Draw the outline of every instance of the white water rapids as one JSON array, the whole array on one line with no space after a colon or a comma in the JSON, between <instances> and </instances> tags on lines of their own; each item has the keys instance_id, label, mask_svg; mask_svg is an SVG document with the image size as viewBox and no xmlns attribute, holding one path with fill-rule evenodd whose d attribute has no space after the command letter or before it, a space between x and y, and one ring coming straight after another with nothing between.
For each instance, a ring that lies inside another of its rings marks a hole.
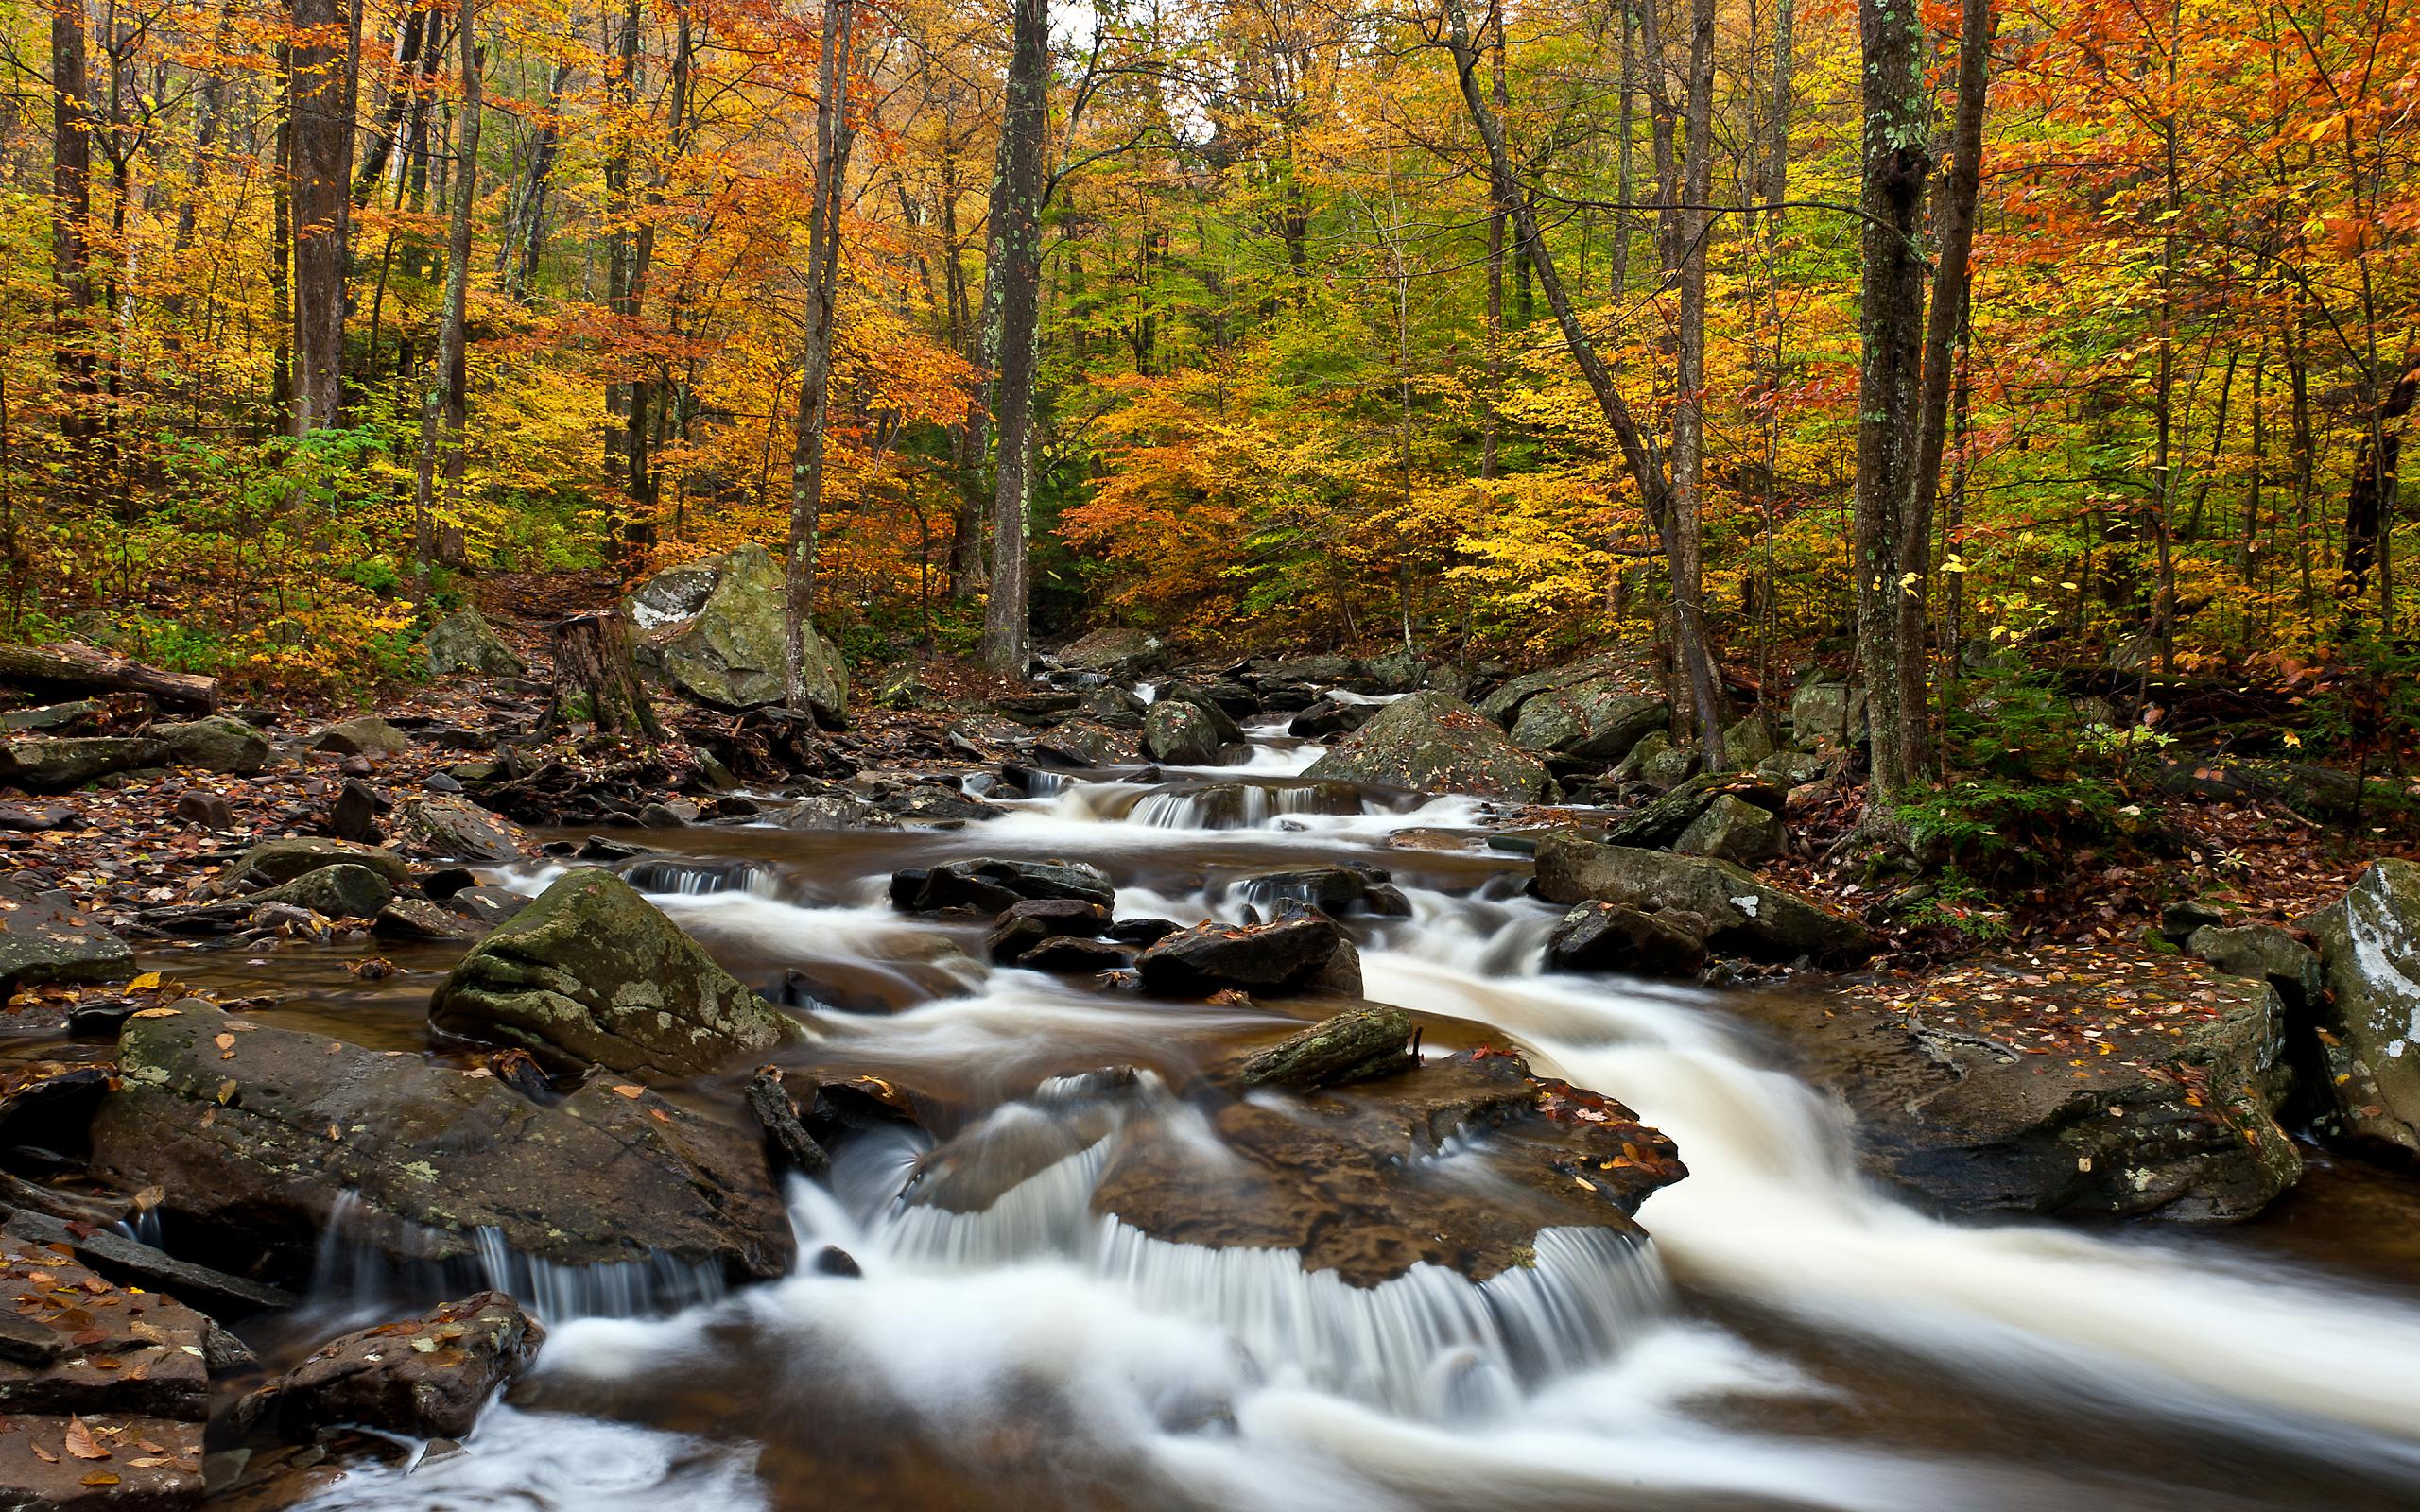
<instances>
[{"instance_id":1,"label":"white water rapids","mask_svg":"<svg viewBox=\"0 0 2420 1512\"><path fill-rule=\"evenodd\" d=\"M462 1456L354 1474L313 1508L691 1508L1036 1505L1034 1485L1078 1486L1062 1503L1340 1511L1512 1506L1854 1509L1874 1512L2420 1505L2420 1305L2334 1274L2148 1230L1940 1221L1900 1205L1858 1177L1838 1110L1768 1060L1710 993L1535 972L1548 910L1512 894L1505 871L1479 888L1407 885L1412 918L1362 923L1369 997L1486 1025L1527 1047L1537 1069L1621 1099L1674 1140L1691 1173L1642 1207L1651 1250L1548 1231L1535 1265L1478 1288L1429 1266L1370 1293L1302 1273L1288 1252L1212 1252L1151 1240L1088 1211L1098 1146L1055 1160L980 1214L889 1206L913 1151L860 1146L826 1190L797 1187L798 1275L665 1318L554 1321L529 1401L491 1411ZM1141 873L1120 888L1119 914L1236 918L1241 904L1199 860L1221 845L1261 856L1263 869L1345 858L1405 866L1388 833L1472 821L1468 800L1336 815L1281 798L1248 811L1245 832L1172 826L1166 804L1080 783L954 840L959 854L1063 855ZM835 1016L826 1032L856 1062L939 1068L998 1092L994 1123L1044 1116L1052 1077L1130 1058L1178 1025L1215 1028L1220 1010L1160 1005L960 960L933 997L889 1017ZM799 902L763 885L659 898L711 948L799 961L856 956L890 971L931 928L880 906L873 870ZM942 1447L946 1497L903 1480L889 1494L783 1473L791 1451L818 1462L831 1435L874 1432ZM712 1393L721 1417L653 1409L674 1388ZM821 1275L811 1262L829 1244L856 1257L863 1276ZM1023 1446L998 1486L985 1485L985 1455L1005 1439Z\"/></svg>"}]
</instances>

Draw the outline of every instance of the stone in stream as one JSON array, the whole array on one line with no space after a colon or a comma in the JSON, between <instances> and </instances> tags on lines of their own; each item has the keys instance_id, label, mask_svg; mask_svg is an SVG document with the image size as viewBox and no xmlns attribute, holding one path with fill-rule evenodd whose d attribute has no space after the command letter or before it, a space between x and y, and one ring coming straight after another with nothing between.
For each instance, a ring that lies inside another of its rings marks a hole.
<instances>
[{"instance_id":1,"label":"stone in stream","mask_svg":"<svg viewBox=\"0 0 2420 1512\"><path fill-rule=\"evenodd\" d=\"M1330 699L1322 699L1294 713L1288 725L1288 733L1298 738L1314 739L1351 733L1369 722L1381 706L1365 702L1346 702Z\"/></svg>"},{"instance_id":2,"label":"stone in stream","mask_svg":"<svg viewBox=\"0 0 2420 1512\"><path fill-rule=\"evenodd\" d=\"M361 756L378 760L406 754L411 748L411 737L381 717L363 715L327 725L313 734L307 743L307 749L343 756Z\"/></svg>"},{"instance_id":3,"label":"stone in stream","mask_svg":"<svg viewBox=\"0 0 2420 1512\"><path fill-rule=\"evenodd\" d=\"M1076 936L1058 936L1041 941L1015 957L1014 964L1024 969L1064 974L1087 974L1118 970L1129 965L1136 953L1132 946Z\"/></svg>"},{"instance_id":4,"label":"stone in stream","mask_svg":"<svg viewBox=\"0 0 2420 1512\"><path fill-rule=\"evenodd\" d=\"M376 871L394 885L406 882L410 869L404 858L387 850L356 843L316 837L285 837L264 841L249 849L226 872L228 890L273 886L293 881L311 871L340 863L364 867Z\"/></svg>"},{"instance_id":5,"label":"stone in stream","mask_svg":"<svg viewBox=\"0 0 2420 1512\"><path fill-rule=\"evenodd\" d=\"M172 765L233 775L248 775L259 772L267 763L270 743L262 731L247 722L226 715L209 715L198 720L155 724L149 733L167 744Z\"/></svg>"},{"instance_id":6,"label":"stone in stream","mask_svg":"<svg viewBox=\"0 0 2420 1512\"><path fill-rule=\"evenodd\" d=\"M24 737L0 743L0 783L33 792L54 792L77 788L111 773L164 765L171 751L166 742L149 737L96 736L93 737Z\"/></svg>"},{"instance_id":7,"label":"stone in stream","mask_svg":"<svg viewBox=\"0 0 2420 1512\"><path fill-rule=\"evenodd\" d=\"M432 679L464 674L501 677L523 677L527 671L527 662L508 646L487 619L475 608L465 607L432 623L424 638L425 666Z\"/></svg>"},{"instance_id":8,"label":"stone in stream","mask_svg":"<svg viewBox=\"0 0 2420 1512\"><path fill-rule=\"evenodd\" d=\"M1160 688L1152 708L1175 704L1188 705L1203 712L1210 719L1220 744L1239 742L1245 738L1237 720L1259 713L1259 699L1252 689L1233 680L1206 683L1180 679L1168 681Z\"/></svg>"},{"instance_id":9,"label":"stone in stream","mask_svg":"<svg viewBox=\"0 0 2420 1512\"><path fill-rule=\"evenodd\" d=\"M1090 719L1068 719L1036 737L1034 748L1038 755L1049 756L1070 766L1088 767L1132 764L1141 760L1141 746L1133 733Z\"/></svg>"},{"instance_id":10,"label":"stone in stream","mask_svg":"<svg viewBox=\"0 0 2420 1512\"><path fill-rule=\"evenodd\" d=\"M998 917L985 941L991 960L1015 963L1042 942L1063 936L1093 937L1101 934L1111 922L1109 909L1102 904L1075 899L1036 899L1015 902Z\"/></svg>"},{"instance_id":11,"label":"stone in stream","mask_svg":"<svg viewBox=\"0 0 2420 1512\"><path fill-rule=\"evenodd\" d=\"M1144 988L1153 994L1184 998L1206 997L1225 989L1276 995L1314 989L1344 990L1343 982L1322 982L1323 976L1350 944L1335 920L1313 910L1258 924L1230 925L1210 921L1171 934L1147 948L1134 961ZM1357 954L1353 959L1353 991L1358 991Z\"/></svg>"},{"instance_id":12,"label":"stone in stream","mask_svg":"<svg viewBox=\"0 0 2420 1512\"><path fill-rule=\"evenodd\" d=\"M982 857L945 863L927 868L905 868L892 875L890 895L894 906L908 912L934 912L964 907L994 916L1023 900L1066 899L1112 908L1115 892L1107 875L1089 864Z\"/></svg>"},{"instance_id":13,"label":"stone in stream","mask_svg":"<svg viewBox=\"0 0 2420 1512\"><path fill-rule=\"evenodd\" d=\"M1167 648L1159 637L1142 629L1115 627L1093 631L1063 647L1054 659L1060 666L1096 672L1113 679L1128 679L1167 665Z\"/></svg>"},{"instance_id":14,"label":"stone in stream","mask_svg":"<svg viewBox=\"0 0 2420 1512\"><path fill-rule=\"evenodd\" d=\"M463 887L444 899L446 906L481 926L493 927L515 916L533 902L527 895L506 888L487 885Z\"/></svg>"},{"instance_id":15,"label":"stone in stream","mask_svg":"<svg viewBox=\"0 0 2420 1512\"><path fill-rule=\"evenodd\" d=\"M1417 791L1460 793L1530 802L1548 796L1553 782L1544 764L1513 745L1503 731L1466 704L1443 693L1423 691L1398 699L1319 759L1305 774L1311 779L1340 780Z\"/></svg>"},{"instance_id":16,"label":"stone in stream","mask_svg":"<svg viewBox=\"0 0 2420 1512\"><path fill-rule=\"evenodd\" d=\"M349 1195L346 1239L395 1261L440 1262L478 1253L482 1229L527 1257L566 1265L667 1259L760 1280L785 1273L794 1248L789 1225L754 1143L636 1086L593 1077L549 1106L521 1096L486 1071L462 1072L416 1055L368 1050L312 1033L256 1026L198 999L130 1018L119 1041L120 1087L105 1095L92 1124L94 1172L127 1188L161 1187L164 1210L214 1252L257 1255L269 1269L306 1273L340 1201Z\"/></svg>"},{"instance_id":17,"label":"stone in stream","mask_svg":"<svg viewBox=\"0 0 2420 1512\"><path fill-rule=\"evenodd\" d=\"M1824 994L1761 993L1740 1000L1739 1012L1782 1033L1813 1080L1836 1092L1853 1112L1859 1158L1868 1172L1945 1211L2223 1220L2250 1216L2295 1182L2302 1160L2275 1116L2292 1078L2283 1060L2283 1008L2266 982L2218 974L2173 956L2140 957L2048 945L2014 956L1969 960L1912 984L1868 981Z\"/></svg>"},{"instance_id":18,"label":"stone in stream","mask_svg":"<svg viewBox=\"0 0 2420 1512\"><path fill-rule=\"evenodd\" d=\"M0 1002L23 987L58 983L78 984L122 980L132 974L133 957L124 940L82 913L66 892L39 892L12 884L0 898Z\"/></svg>"},{"instance_id":19,"label":"stone in stream","mask_svg":"<svg viewBox=\"0 0 2420 1512\"><path fill-rule=\"evenodd\" d=\"M461 798L440 794L405 800L396 817L398 835L424 852L443 859L500 865L526 859L537 852L529 837L512 823Z\"/></svg>"},{"instance_id":20,"label":"stone in stream","mask_svg":"<svg viewBox=\"0 0 2420 1512\"><path fill-rule=\"evenodd\" d=\"M1713 799L1674 842L1672 850L1684 854L1706 856L1749 867L1783 854L1787 841L1782 816L1771 809L1724 792Z\"/></svg>"},{"instance_id":21,"label":"stone in stream","mask_svg":"<svg viewBox=\"0 0 2420 1512\"><path fill-rule=\"evenodd\" d=\"M487 928L463 914L428 899L398 898L378 912L372 920L371 934L377 938L406 940L466 941L477 939L488 932Z\"/></svg>"},{"instance_id":22,"label":"stone in stream","mask_svg":"<svg viewBox=\"0 0 2420 1512\"><path fill-rule=\"evenodd\" d=\"M1590 973L1613 973L1647 977L1692 977L1704 962L1704 940L1678 919L1627 906L1592 900L1577 903L1556 924L1547 946L1547 963L1552 970Z\"/></svg>"},{"instance_id":23,"label":"stone in stream","mask_svg":"<svg viewBox=\"0 0 2420 1512\"><path fill-rule=\"evenodd\" d=\"M291 881L260 892L199 904L163 907L144 911L137 917L147 929L171 935L227 935L247 929L260 913L284 907L331 918L373 918L392 901L395 889L384 875L369 867L343 862L304 872Z\"/></svg>"},{"instance_id":24,"label":"stone in stream","mask_svg":"<svg viewBox=\"0 0 2420 1512\"><path fill-rule=\"evenodd\" d=\"M259 1427L289 1439L306 1441L321 1429L348 1424L411 1438L467 1437L487 1402L532 1364L546 1332L511 1297L488 1290L444 1305L420 1317L390 1322L342 1336L320 1347L302 1363L240 1400L233 1413L233 1426L240 1432Z\"/></svg>"},{"instance_id":25,"label":"stone in stream","mask_svg":"<svg viewBox=\"0 0 2420 1512\"><path fill-rule=\"evenodd\" d=\"M2329 997L2317 1017L2318 1040L2336 1102L2336 1118L2343 1134L2408 1155L2420 1154L2420 864L2385 858L2364 868L2343 898L2306 921L2318 937Z\"/></svg>"},{"instance_id":26,"label":"stone in stream","mask_svg":"<svg viewBox=\"0 0 2420 1512\"><path fill-rule=\"evenodd\" d=\"M1542 836L1536 850L1536 892L1548 902L1568 904L1596 900L1651 913L1677 911L1695 915L1706 922L1705 943L1713 953L1788 962L1803 957L1823 961L1859 961L1875 954L1876 941L1862 924L1754 876L1730 862L1592 842L1564 831Z\"/></svg>"},{"instance_id":27,"label":"stone in stream","mask_svg":"<svg viewBox=\"0 0 2420 1512\"><path fill-rule=\"evenodd\" d=\"M1412 1022L1401 1008L1370 1003L1342 1012L1250 1055L1236 1070L1236 1079L1245 1086L1273 1086L1301 1090L1338 1086L1402 1072L1412 1065Z\"/></svg>"},{"instance_id":28,"label":"stone in stream","mask_svg":"<svg viewBox=\"0 0 2420 1512\"><path fill-rule=\"evenodd\" d=\"M434 994L429 1016L439 1029L475 1040L518 1045L556 1071L598 1066L624 1073L680 1078L708 1074L742 1055L756 1055L801 1038L799 1027L720 967L672 920L611 871L584 868L563 876L470 951Z\"/></svg>"},{"instance_id":29,"label":"stone in stream","mask_svg":"<svg viewBox=\"0 0 2420 1512\"><path fill-rule=\"evenodd\" d=\"M1152 704L1144 721L1142 749L1150 760L1173 765L1202 766L1217 764L1223 743L1211 713L1190 702L1165 701Z\"/></svg>"}]
</instances>

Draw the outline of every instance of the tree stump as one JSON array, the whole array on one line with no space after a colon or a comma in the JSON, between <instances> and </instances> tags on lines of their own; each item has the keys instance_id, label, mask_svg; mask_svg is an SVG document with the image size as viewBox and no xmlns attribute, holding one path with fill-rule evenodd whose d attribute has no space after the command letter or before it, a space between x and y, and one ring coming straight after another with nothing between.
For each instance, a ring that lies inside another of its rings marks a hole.
<instances>
[{"instance_id":1,"label":"tree stump","mask_svg":"<svg viewBox=\"0 0 2420 1512\"><path fill-rule=\"evenodd\" d=\"M640 735L651 740L661 738L662 730L633 662L628 625L618 611L609 610L569 617L553 627L551 644L554 666L553 698L544 724L548 730L575 723L590 723L598 732Z\"/></svg>"}]
</instances>

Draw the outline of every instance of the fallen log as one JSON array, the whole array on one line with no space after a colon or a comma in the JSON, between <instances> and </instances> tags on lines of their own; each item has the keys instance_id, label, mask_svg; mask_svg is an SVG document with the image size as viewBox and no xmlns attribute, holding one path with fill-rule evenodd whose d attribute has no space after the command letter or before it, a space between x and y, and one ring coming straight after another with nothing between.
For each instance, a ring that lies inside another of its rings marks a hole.
<instances>
[{"instance_id":1,"label":"fallen log","mask_svg":"<svg viewBox=\"0 0 2420 1512\"><path fill-rule=\"evenodd\" d=\"M194 713L211 713L218 707L218 680L206 676L174 673L71 641L39 647L0 644L0 683L34 693L146 693L164 706Z\"/></svg>"}]
</instances>

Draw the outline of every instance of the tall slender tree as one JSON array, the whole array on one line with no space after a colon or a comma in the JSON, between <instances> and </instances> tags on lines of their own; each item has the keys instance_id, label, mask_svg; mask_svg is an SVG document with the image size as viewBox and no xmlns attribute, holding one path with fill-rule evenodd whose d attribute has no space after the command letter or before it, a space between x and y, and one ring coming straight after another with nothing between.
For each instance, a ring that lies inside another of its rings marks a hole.
<instances>
[{"instance_id":1,"label":"tall slender tree","mask_svg":"<svg viewBox=\"0 0 2420 1512\"><path fill-rule=\"evenodd\" d=\"M996 438L990 584L981 645L983 662L994 672L1022 678L1030 661L1028 525L1035 470L1035 383L1038 365L1041 242L1050 58L1047 0L1013 0L1011 43L994 190L986 284L986 351L995 354L994 412Z\"/></svg>"},{"instance_id":2,"label":"tall slender tree","mask_svg":"<svg viewBox=\"0 0 2420 1512\"><path fill-rule=\"evenodd\" d=\"M815 634L812 619L829 413L829 383L839 279L840 217L854 129L848 116L855 0L827 0L822 17L815 154L811 184L801 385L794 429L785 598L787 700L794 710L807 707L808 639Z\"/></svg>"}]
</instances>

